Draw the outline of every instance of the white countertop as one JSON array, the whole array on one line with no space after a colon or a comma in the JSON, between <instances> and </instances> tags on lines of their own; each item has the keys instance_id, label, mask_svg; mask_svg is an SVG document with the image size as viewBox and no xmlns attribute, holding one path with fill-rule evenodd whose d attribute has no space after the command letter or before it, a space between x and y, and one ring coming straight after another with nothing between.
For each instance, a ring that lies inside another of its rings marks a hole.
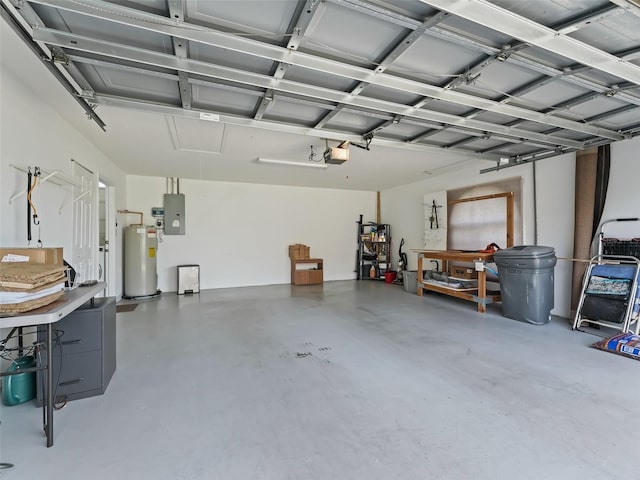
<instances>
[{"instance_id":1,"label":"white countertop","mask_svg":"<svg viewBox=\"0 0 640 480\"><path fill-rule=\"evenodd\" d=\"M27 312L5 317L0 317L0 328L9 328L54 323L60 320L72 312L106 288L106 282L99 282L93 286L79 287L65 291L64 296L57 300L52 309L41 313L35 313ZM39 311L48 307L42 307Z\"/></svg>"}]
</instances>

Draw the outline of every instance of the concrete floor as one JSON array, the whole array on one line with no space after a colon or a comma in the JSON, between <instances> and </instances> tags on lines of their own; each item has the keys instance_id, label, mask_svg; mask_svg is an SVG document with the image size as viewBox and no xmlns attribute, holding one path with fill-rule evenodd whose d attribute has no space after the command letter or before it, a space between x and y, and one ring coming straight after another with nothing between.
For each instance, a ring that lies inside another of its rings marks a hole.
<instances>
[{"instance_id":1,"label":"concrete floor","mask_svg":"<svg viewBox=\"0 0 640 480\"><path fill-rule=\"evenodd\" d=\"M501 317L499 306L493 306L487 315L476 314L473 304L431 294L421 298L394 286L376 282L341 281L303 287L284 285L203 291L197 296L179 296L169 293L141 303L134 312L118 314L118 367L105 395L71 402L55 414L55 445L47 450L41 428L41 411L32 404L2 408L0 461L16 464L0 474L6 479L152 479L156 480L221 479L402 479L490 479L617 479L637 477L640 436L639 362L589 348L598 337L571 331L565 319L557 319L545 326L532 326Z\"/></svg>"}]
</instances>

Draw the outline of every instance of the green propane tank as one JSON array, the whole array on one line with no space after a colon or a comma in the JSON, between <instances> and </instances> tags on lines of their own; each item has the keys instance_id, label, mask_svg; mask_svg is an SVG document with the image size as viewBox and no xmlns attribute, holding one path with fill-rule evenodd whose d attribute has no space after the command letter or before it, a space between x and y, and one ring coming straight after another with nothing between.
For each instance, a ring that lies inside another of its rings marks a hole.
<instances>
[{"instance_id":1,"label":"green propane tank","mask_svg":"<svg viewBox=\"0 0 640 480\"><path fill-rule=\"evenodd\" d=\"M36 372L26 372L2 377L2 403L7 406L12 406L24 403L36 397ZM36 361L34 356L29 355L16 358L6 372L17 372L23 369L34 367L36 366Z\"/></svg>"}]
</instances>

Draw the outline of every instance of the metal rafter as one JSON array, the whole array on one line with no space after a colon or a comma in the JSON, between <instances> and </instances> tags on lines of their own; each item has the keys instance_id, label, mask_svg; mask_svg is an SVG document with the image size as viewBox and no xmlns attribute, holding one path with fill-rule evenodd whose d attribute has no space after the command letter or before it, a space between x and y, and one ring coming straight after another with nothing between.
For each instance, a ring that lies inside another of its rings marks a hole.
<instances>
[{"instance_id":1,"label":"metal rafter","mask_svg":"<svg viewBox=\"0 0 640 480\"><path fill-rule=\"evenodd\" d=\"M290 36L285 39L286 48L292 50L297 50L301 42L307 33L313 30L318 23L325 9L325 4L316 0L306 0L305 4L295 13L287 30ZM254 119L261 119L273 103L275 91L269 87L266 91L254 115ZM286 62L277 62L272 75L274 79L278 80L283 78L289 66Z\"/></svg>"},{"instance_id":2,"label":"metal rafter","mask_svg":"<svg viewBox=\"0 0 640 480\"><path fill-rule=\"evenodd\" d=\"M33 31L36 38L49 44L139 63L172 69L233 82L267 88L313 98L317 98L337 103L344 103L364 109L402 115L424 120L453 124L475 130L488 131L538 141L543 143L577 147L581 147L583 143L558 137L544 136L534 132L497 125L492 123L466 119L455 115L413 108L403 104L361 96L352 96L344 92L300 83L284 79L276 80L268 76L190 59L179 59L173 55L124 45L46 28L38 28Z\"/></svg>"},{"instance_id":3,"label":"metal rafter","mask_svg":"<svg viewBox=\"0 0 640 480\"><path fill-rule=\"evenodd\" d=\"M311 136L319 138L341 141L347 140L356 143L362 140L361 136L333 130L311 128L282 123L274 121L260 120L200 109L187 110L170 105L138 100L111 95L96 93L93 100L99 105L109 106L146 112L200 119L234 125L252 127ZM372 141L375 145L414 151L444 154L440 147L435 145L415 145L407 144L401 141L381 138L377 138ZM464 155L470 157L492 160L497 160L499 156L490 154L486 155L478 155L468 150L453 148L450 152Z\"/></svg>"},{"instance_id":4,"label":"metal rafter","mask_svg":"<svg viewBox=\"0 0 640 480\"><path fill-rule=\"evenodd\" d=\"M165 23L169 20L163 17L109 4L101 5L99 11L91 5L72 3L59 0L35 0L41 3L127 25L169 35L181 36L190 40L233 50L248 54L280 61L361 81L394 89L413 93L427 97L433 97L459 104L568 129L620 141L620 135L615 132L582 124L578 122L541 114L536 111L504 104L420 82L373 71L334 60L303 53L245 38L241 38L212 29L193 25L178 26ZM35 34L42 34L45 29L39 29Z\"/></svg>"},{"instance_id":5,"label":"metal rafter","mask_svg":"<svg viewBox=\"0 0 640 480\"><path fill-rule=\"evenodd\" d=\"M179 71L178 76L179 92L183 109L190 109L192 104L192 90L189 81L188 73ZM177 23L184 22L185 10L184 0L168 0L168 5L171 19ZM187 58L188 56L187 39L177 37L173 36L172 39L174 50L174 54L179 58Z\"/></svg>"},{"instance_id":6,"label":"metal rafter","mask_svg":"<svg viewBox=\"0 0 640 480\"><path fill-rule=\"evenodd\" d=\"M380 59L376 62L376 66L374 70L378 73L384 72L392 63L412 46L426 31L434 26L449 15L445 12L438 12L418 26L396 43L394 47ZM343 109L345 105L338 105L336 109L324 116L316 125L317 128L321 128ZM360 82L349 92L353 95L358 95L370 84L367 82ZM385 127L380 127L368 133L374 133Z\"/></svg>"}]
</instances>

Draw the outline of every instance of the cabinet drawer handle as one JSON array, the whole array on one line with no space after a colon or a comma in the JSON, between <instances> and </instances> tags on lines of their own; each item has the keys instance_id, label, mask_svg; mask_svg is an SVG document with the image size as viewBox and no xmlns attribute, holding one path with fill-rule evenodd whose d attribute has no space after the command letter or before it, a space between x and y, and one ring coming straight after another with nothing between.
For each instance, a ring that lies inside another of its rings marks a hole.
<instances>
[{"instance_id":1,"label":"cabinet drawer handle","mask_svg":"<svg viewBox=\"0 0 640 480\"><path fill-rule=\"evenodd\" d=\"M78 344L82 343L83 340L81 339L74 339L76 340L62 341L61 344L62 346L69 345Z\"/></svg>"},{"instance_id":2,"label":"cabinet drawer handle","mask_svg":"<svg viewBox=\"0 0 640 480\"><path fill-rule=\"evenodd\" d=\"M83 378L82 377L77 379L59 383L59 386L64 386L81 383L83 382Z\"/></svg>"}]
</instances>

